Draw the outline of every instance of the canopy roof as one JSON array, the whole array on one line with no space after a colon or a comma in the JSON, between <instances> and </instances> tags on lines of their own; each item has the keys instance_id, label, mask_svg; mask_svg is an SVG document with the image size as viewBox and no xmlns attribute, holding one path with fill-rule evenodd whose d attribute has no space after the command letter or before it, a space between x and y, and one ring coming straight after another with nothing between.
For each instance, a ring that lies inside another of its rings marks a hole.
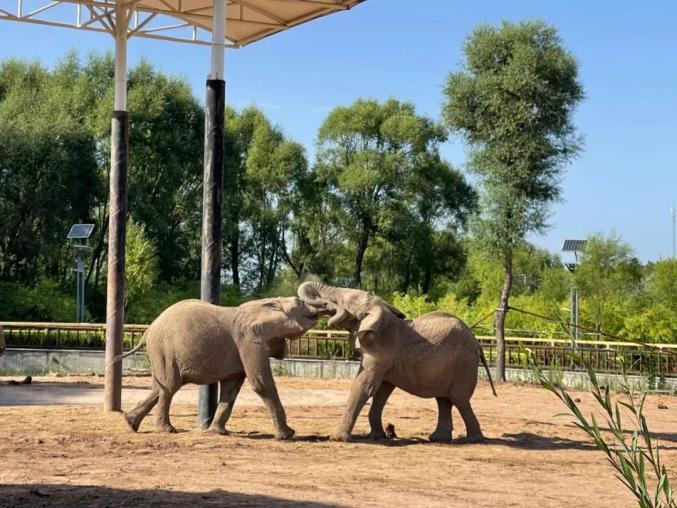
<instances>
[{"instance_id":1,"label":"canopy roof","mask_svg":"<svg viewBox=\"0 0 677 508\"><path fill-rule=\"evenodd\" d=\"M365 0L227 0L226 15L226 46L239 47L320 17L351 8ZM128 37L133 36L207 44L209 39L199 37L199 30L211 32L213 0L118 0L126 10L134 9L134 18L129 26ZM116 0L0 0L0 19L113 33L115 29Z\"/></svg>"},{"instance_id":2,"label":"canopy roof","mask_svg":"<svg viewBox=\"0 0 677 508\"><path fill-rule=\"evenodd\" d=\"M226 37L235 45L242 46L316 18L351 8L364 0L228 0L227 9ZM212 12L212 0L141 0L136 5L136 10L166 14L189 22L207 30L211 30Z\"/></svg>"}]
</instances>

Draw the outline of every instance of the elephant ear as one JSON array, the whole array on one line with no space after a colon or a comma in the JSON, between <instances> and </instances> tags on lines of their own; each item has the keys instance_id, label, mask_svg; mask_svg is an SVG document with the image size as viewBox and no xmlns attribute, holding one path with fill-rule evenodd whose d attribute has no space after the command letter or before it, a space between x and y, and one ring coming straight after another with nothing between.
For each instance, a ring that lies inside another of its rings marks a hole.
<instances>
[{"instance_id":1,"label":"elephant ear","mask_svg":"<svg viewBox=\"0 0 677 508\"><path fill-rule=\"evenodd\" d=\"M385 316L385 309L380 305L373 305L360 320L360 324L356 332L355 347L360 349L360 341L364 339L369 333L377 333L383 324Z\"/></svg>"},{"instance_id":2,"label":"elephant ear","mask_svg":"<svg viewBox=\"0 0 677 508\"><path fill-rule=\"evenodd\" d=\"M406 314L404 314L401 310L394 306L384 301L384 305L397 317L401 319L405 319L406 318Z\"/></svg>"}]
</instances>

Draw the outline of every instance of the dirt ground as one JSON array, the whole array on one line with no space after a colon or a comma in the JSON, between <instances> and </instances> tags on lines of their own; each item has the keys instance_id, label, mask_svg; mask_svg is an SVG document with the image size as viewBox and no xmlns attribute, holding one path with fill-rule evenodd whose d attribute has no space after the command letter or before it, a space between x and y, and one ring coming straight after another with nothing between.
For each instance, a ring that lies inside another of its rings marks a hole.
<instances>
[{"instance_id":1,"label":"dirt ground","mask_svg":"<svg viewBox=\"0 0 677 508\"><path fill-rule=\"evenodd\" d=\"M511 384L498 387L499 397L494 399L487 384L481 383L472 402L488 439L483 444L433 444L426 440L436 422L436 403L395 391L384 413L384 423L394 423L398 438L387 442L372 442L358 438L368 430L365 408L357 423L355 442L346 444L327 441L339 419L351 381L277 377L278 388L297 436L288 443L272 439L272 424L260 402L248 388L242 390L229 424L230 436L218 436L195 429L197 387L184 387L171 412L179 434L154 434L152 417L145 419L138 434L129 430L119 413L107 414L101 411L102 378L36 378L32 385L0 386L0 506L275 506L540 506L635 506L603 457L566 416L555 416L565 410L553 395L539 387ZM663 461L677 482L677 397L650 396L645 403L649 426L661 441ZM149 378L126 378L123 399L127 408L142 397L149 384ZM594 407L590 394L574 393L588 413ZM454 410L455 439L465 433L460 415Z\"/></svg>"}]
</instances>

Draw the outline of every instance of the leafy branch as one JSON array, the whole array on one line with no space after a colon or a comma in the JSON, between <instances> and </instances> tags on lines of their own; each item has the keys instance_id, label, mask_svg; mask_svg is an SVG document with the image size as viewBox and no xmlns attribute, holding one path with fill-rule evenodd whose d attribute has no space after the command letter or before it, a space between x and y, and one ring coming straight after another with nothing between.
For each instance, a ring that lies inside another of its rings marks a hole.
<instances>
[{"instance_id":1,"label":"leafy branch","mask_svg":"<svg viewBox=\"0 0 677 508\"><path fill-rule=\"evenodd\" d=\"M616 477L634 494L641 508L677 508L667 470L661 462L658 440L652 438L644 412L646 393L638 397L628 382L625 366L622 363L623 379L619 391L625 399L617 402L612 401L608 385L601 388L595 372L588 362L578 355L573 355L577 361L584 365L592 387L591 392L600 407L607 426L605 430L611 434L612 444L606 442L595 414L591 413L589 418L585 417L576 403L561 385L551 382L535 363L533 356L528 350L524 350L529 356L529 366L542 386L556 395L567 407L576 418L575 425L587 433L597 448L604 453L608 461L616 471ZM628 411L631 417L629 422L623 420L621 407ZM623 429L624 422L633 426L631 433Z\"/></svg>"}]
</instances>

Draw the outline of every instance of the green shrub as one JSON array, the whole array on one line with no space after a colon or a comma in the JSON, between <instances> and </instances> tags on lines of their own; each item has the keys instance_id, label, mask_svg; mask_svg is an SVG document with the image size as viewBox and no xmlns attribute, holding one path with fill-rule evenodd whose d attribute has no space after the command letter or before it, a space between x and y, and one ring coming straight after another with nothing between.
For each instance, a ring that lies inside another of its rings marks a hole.
<instances>
[{"instance_id":1,"label":"green shrub","mask_svg":"<svg viewBox=\"0 0 677 508\"><path fill-rule=\"evenodd\" d=\"M576 403L563 387L550 379L532 362L531 367L541 385L556 395L567 407L576 419L574 423L588 435L596 447L606 456L607 460L616 471L618 479L632 492L641 508L661 507L672 508L677 507L668 473L661 461L658 441L653 439L643 412L646 394L638 398L629 383L625 371L623 376L624 380L619 388L626 401L612 402L609 387L600 388L594 369L581 358L577 359L585 365L592 388L591 392L602 411L606 426L603 433L594 413L591 413L589 419L585 417ZM627 411L631 417L630 422L622 419L622 414ZM604 436L609 433L614 443L609 445ZM627 429L628 424L632 426L631 433Z\"/></svg>"}]
</instances>

